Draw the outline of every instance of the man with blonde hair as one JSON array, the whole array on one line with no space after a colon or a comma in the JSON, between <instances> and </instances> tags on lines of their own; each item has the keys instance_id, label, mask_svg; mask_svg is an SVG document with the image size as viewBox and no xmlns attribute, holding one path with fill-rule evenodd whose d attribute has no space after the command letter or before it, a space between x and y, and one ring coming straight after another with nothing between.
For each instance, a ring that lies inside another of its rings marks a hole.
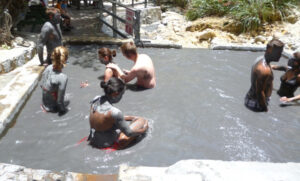
<instances>
[{"instance_id":1,"label":"man with blonde hair","mask_svg":"<svg viewBox=\"0 0 300 181\"><path fill-rule=\"evenodd\" d=\"M126 70L122 71L118 66L118 65L111 63L107 65L107 67L116 70L120 78L122 78L126 83L129 82L135 78L137 78L137 80L136 85L141 88L154 88L156 84L155 71L153 63L151 59L148 55L144 54L138 54L137 52L136 45L132 42L129 42L125 43L121 46L121 50L124 56L128 59L134 62L134 66L132 67L130 71Z\"/></svg>"}]
</instances>

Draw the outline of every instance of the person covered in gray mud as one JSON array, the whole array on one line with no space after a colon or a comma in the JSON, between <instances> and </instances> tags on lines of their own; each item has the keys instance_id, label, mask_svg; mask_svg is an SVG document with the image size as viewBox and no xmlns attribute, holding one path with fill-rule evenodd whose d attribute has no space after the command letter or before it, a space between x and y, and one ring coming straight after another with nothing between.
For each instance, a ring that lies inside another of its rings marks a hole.
<instances>
[{"instance_id":1,"label":"person covered in gray mud","mask_svg":"<svg viewBox=\"0 0 300 181\"><path fill-rule=\"evenodd\" d=\"M60 47L56 47L52 53L51 59L53 64L48 66L45 70L42 75L41 85L42 91L42 103L43 101L42 107L45 111L50 112L59 112L59 114L63 114L67 112L67 110L64 97L65 97L65 93L68 79L66 74L62 73L62 70L64 67L68 58L68 49L62 46L58 46Z\"/></svg>"},{"instance_id":2,"label":"person covered in gray mud","mask_svg":"<svg viewBox=\"0 0 300 181\"><path fill-rule=\"evenodd\" d=\"M37 45L37 50L40 62L40 65L47 65L51 64L51 54L54 49L55 48L62 45L62 35L61 31L60 26L61 15L59 9L55 8L47 8L46 13L49 17L49 22L47 22L42 26L41 33L40 33ZM47 58L45 63L44 59L43 54L45 45L46 45L47 51Z\"/></svg>"},{"instance_id":3,"label":"person covered in gray mud","mask_svg":"<svg viewBox=\"0 0 300 181\"><path fill-rule=\"evenodd\" d=\"M294 101L300 99L300 95L296 96L294 96L294 94L297 89L300 85L300 52L295 52L293 55L293 57L289 59L288 64L288 66L282 66L272 65L272 69L275 70L280 70L285 71L285 74L282 75L280 79L281 80L281 84L279 89L277 92L280 97L281 95L281 99L279 99L283 102L289 102Z\"/></svg>"},{"instance_id":4,"label":"person covered in gray mud","mask_svg":"<svg viewBox=\"0 0 300 181\"><path fill-rule=\"evenodd\" d=\"M251 74L251 86L248 92L245 97L245 106L249 109L256 112L268 112L268 105L269 97L271 96L273 87L273 78L274 80L272 69L269 62L279 62L283 49L284 45L279 39L274 39L268 42L264 57L259 57L255 63L252 67Z\"/></svg>"},{"instance_id":5,"label":"person covered in gray mud","mask_svg":"<svg viewBox=\"0 0 300 181\"><path fill-rule=\"evenodd\" d=\"M95 97L91 103L90 114L89 118L90 126L90 134L88 138L89 143L94 147L99 148L103 148L112 147L112 146L116 149L122 149L126 148L129 144L139 136L146 132L148 128L148 121L143 118L135 116L124 116L121 110L113 106L114 103L118 103L121 99L125 91L125 83L120 79L115 77L111 77L108 82L102 81L100 86L104 89L105 95Z\"/></svg>"},{"instance_id":6,"label":"person covered in gray mud","mask_svg":"<svg viewBox=\"0 0 300 181\"><path fill-rule=\"evenodd\" d=\"M128 42L123 44L122 43L121 50L123 55L128 59L134 62L134 66L132 67L130 71L126 70L121 70L117 64L111 63L108 64L107 67L115 70L118 74L118 76L122 78L126 83L129 82L135 78L137 78L136 86L143 89L146 88L146 89L153 88L156 86L156 82L155 71L153 63L151 59L148 55L144 54L138 54L137 51L136 45L132 42Z\"/></svg>"}]
</instances>

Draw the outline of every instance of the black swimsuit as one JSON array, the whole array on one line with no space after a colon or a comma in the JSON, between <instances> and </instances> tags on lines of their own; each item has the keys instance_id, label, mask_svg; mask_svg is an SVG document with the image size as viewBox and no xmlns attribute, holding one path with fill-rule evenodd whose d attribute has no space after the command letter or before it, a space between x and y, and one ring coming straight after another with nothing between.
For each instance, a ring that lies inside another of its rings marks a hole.
<instances>
[{"instance_id":1,"label":"black swimsuit","mask_svg":"<svg viewBox=\"0 0 300 181\"><path fill-rule=\"evenodd\" d=\"M281 83L280 88L277 92L278 95L282 97L285 96L289 98L292 97L294 97L294 93L299 86L299 84L297 82L297 74L296 76L289 80L285 80L284 81L283 76L279 79L281 79Z\"/></svg>"}]
</instances>

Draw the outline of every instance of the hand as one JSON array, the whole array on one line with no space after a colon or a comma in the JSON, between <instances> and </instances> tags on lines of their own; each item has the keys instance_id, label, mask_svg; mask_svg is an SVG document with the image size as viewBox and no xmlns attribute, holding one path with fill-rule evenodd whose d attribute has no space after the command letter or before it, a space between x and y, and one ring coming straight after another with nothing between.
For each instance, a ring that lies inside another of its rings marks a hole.
<instances>
[{"instance_id":1,"label":"hand","mask_svg":"<svg viewBox=\"0 0 300 181\"><path fill-rule=\"evenodd\" d=\"M284 96L285 97L281 97L280 100L282 102L288 102L292 101L288 98Z\"/></svg>"},{"instance_id":2,"label":"hand","mask_svg":"<svg viewBox=\"0 0 300 181\"><path fill-rule=\"evenodd\" d=\"M80 84L80 88L84 88L88 86L89 86L89 84L87 80L85 82L81 82Z\"/></svg>"},{"instance_id":3,"label":"hand","mask_svg":"<svg viewBox=\"0 0 300 181\"><path fill-rule=\"evenodd\" d=\"M124 74L127 75L130 71L125 69L123 69Z\"/></svg>"}]
</instances>

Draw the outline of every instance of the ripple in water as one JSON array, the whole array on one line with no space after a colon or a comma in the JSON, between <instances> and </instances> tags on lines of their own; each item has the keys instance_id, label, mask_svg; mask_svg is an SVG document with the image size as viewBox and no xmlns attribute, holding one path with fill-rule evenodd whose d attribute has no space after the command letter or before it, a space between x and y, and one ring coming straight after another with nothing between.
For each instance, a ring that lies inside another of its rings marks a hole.
<instances>
[{"instance_id":1,"label":"ripple in water","mask_svg":"<svg viewBox=\"0 0 300 181\"><path fill-rule=\"evenodd\" d=\"M249 134L249 129L241 122L240 118L237 117L233 117L227 113L225 116L225 120L228 121L233 121L233 123L229 124L234 126L229 127L221 127L220 129L221 131L222 129L225 140L225 152L229 155L229 159L232 160L238 160L249 161L253 160L266 161L270 161L270 159L264 150L263 150L254 144Z\"/></svg>"}]
</instances>

